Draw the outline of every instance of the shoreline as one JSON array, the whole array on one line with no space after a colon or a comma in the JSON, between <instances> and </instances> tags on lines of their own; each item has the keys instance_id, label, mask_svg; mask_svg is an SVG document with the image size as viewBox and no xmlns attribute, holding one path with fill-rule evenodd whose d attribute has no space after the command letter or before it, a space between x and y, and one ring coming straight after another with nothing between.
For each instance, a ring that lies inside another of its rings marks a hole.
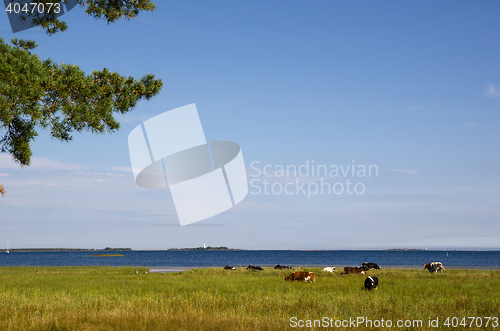
<instances>
[{"instance_id":1,"label":"shoreline","mask_svg":"<svg viewBox=\"0 0 500 331\"><path fill-rule=\"evenodd\" d=\"M349 252L353 251L368 252L450 252L500 252L500 248L482 249L412 249L408 249L404 248L400 249L395 248L391 249L273 249L263 249L265 250L253 249L227 248L213 247L208 246L207 248L200 247L192 248L179 248L157 249L143 249L121 248L58 248L10 248L9 251L11 252L89 252L112 251L135 252L164 252L187 251L214 251L218 252L223 251L234 251L238 252L245 251L278 251L301 252ZM0 253L4 253L8 250L1 247Z\"/></svg>"},{"instance_id":2,"label":"shoreline","mask_svg":"<svg viewBox=\"0 0 500 331\"><path fill-rule=\"evenodd\" d=\"M207 269L211 268L218 269L222 269L222 266L155 266L123 265L117 266L107 265L83 265L77 266L73 265L53 266L41 266L26 265L22 266L0 266L0 269L5 268L21 268L25 267L32 268L41 268L88 267L98 267L121 268L125 267L141 269L148 269L150 273L168 273L188 271L194 269ZM455 266L451 265L449 266L445 266L445 270L481 270L500 271L500 266ZM397 269L418 270L422 270L422 265L381 265L381 269ZM323 268L326 266L303 265L301 266L290 266L294 269ZM338 273L342 273L344 266L328 265L336 267ZM274 269L274 266L272 266L261 264L262 265L256 264L266 269ZM246 266L232 265L237 269L246 269ZM373 273L373 270L369 271Z\"/></svg>"},{"instance_id":3,"label":"shoreline","mask_svg":"<svg viewBox=\"0 0 500 331\"><path fill-rule=\"evenodd\" d=\"M149 273L159 273L180 272L187 271L193 269L219 268L223 268L220 266L216 266L208 267L204 266L184 267L174 267L170 266L160 267L156 266L154 267L141 267L144 268L149 268ZM445 265L445 270L500 270L500 266L453 266L451 265L447 267ZM417 270L422 269L422 266L416 265L381 265L381 269L412 269ZM322 268L325 266L295 266L293 268ZM344 266L334 266L337 268L337 272L342 272ZM260 265L264 268L270 268L275 269L271 266ZM235 268L240 268L245 269L245 266L235 266Z\"/></svg>"}]
</instances>

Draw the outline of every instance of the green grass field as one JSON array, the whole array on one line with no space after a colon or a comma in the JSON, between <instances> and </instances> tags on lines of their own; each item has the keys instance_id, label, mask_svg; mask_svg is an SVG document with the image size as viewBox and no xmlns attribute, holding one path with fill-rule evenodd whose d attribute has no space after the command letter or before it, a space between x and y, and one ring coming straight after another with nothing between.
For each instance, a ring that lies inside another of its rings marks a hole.
<instances>
[{"instance_id":1,"label":"green grass field","mask_svg":"<svg viewBox=\"0 0 500 331\"><path fill-rule=\"evenodd\" d=\"M303 322L318 320L324 324L326 318L336 330L354 329L351 324L346 326L347 320L362 317L373 321L391 320L393 329L428 330L455 328L442 326L447 316L457 324L465 317L484 317L480 319L467 319L466 327L459 325L457 329L476 330L475 323L482 322L483 330L492 330L493 319L485 329L486 317L500 317L500 271L472 270L446 270L444 274L432 274L423 270L388 269L371 271L367 274L379 277L379 289L372 291L363 290L364 275L345 275L324 273L318 268L296 269L316 272L316 283L290 283L283 280L291 271L268 268L263 271L248 271L242 268L234 271L220 268L196 269L178 273L144 273L145 268L135 275L136 268L126 267L1 267L0 272L0 330L258 330L313 329L298 327ZM421 320L422 326L398 328L396 324L399 320L405 323ZM439 328L428 327L429 319L439 318ZM365 324L359 324L358 330L367 329Z\"/></svg>"}]
</instances>

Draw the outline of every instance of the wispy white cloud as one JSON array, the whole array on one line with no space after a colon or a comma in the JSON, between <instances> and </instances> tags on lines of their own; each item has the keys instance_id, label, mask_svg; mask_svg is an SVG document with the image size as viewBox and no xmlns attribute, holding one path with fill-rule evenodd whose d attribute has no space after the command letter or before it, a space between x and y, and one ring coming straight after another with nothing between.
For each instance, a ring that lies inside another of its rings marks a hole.
<instances>
[{"instance_id":1,"label":"wispy white cloud","mask_svg":"<svg viewBox=\"0 0 500 331\"><path fill-rule=\"evenodd\" d=\"M26 172L25 176L18 176L15 181L8 182L9 199L3 199L1 203L11 206L21 206L25 208L52 208L56 212L62 212L69 209L76 214L81 214L79 210L84 210L89 213L95 213L101 211L114 212L133 212L139 215L149 215L154 214L161 215L170 214L175 215L175 208L165 211L165 203L174 203L164 195L160 194L155 190L145 190L137 185L129 178L118 176L108 176L91 173L79 174L68 172L56 172L41 176L34 173ZM53 216L47 216L48 220Z\"/></svg>"},{"instance_id":2,"label":"wispy white cloud","mask_svg":"<svg viewBox=\"0 0 500 331\"><path fill-rule=\"evenodd\" d=\"M132 168L131 166L119 166L115 167L109 168L111 170L123 172L133 173Z\"/></svg>"},{"instance_id":3,"label":"wispy white cloud","mask_svg":"<svg viewBox=\"0 0 500 331\"><path fill-rule=\"evenodd\" d=\"M499 97L500 95L500 89L497 89L494 85L488 84L487 84L486 91L486 95L489 97Z\"/></svg>"},{"instance_id":4,"label":"wispy white cloud","mask_svg":"<svg viewBox=\"0 0 500 331\"><path fill-rule=\"evenodd\" d=\"M83 172L79 171L81 172L75 172L71 173L74 175L81 176L86 176L101 177L101 179L104 175L104 174L103 173L99 173ZM119 174L116 174L109 172L108 171L105 175L110 176L123 177L128 175Z\"/></svg>"},{"instance_id":5,"label":"wispy white cloud","mask_svg":"<svg viewBox=\"0 0 500 331\"><path fill-rule=\"evenodd\" d=\"M7 173L0 173L0 177L7 177L10 175Z\"/></svg>"},{"instance_id":6,"label":"wispy white cloud","mask_svg":"<svg viewBox=\"0 0 500 331\"><path fill-rule=\"evenodd\" d=\"M32 169L60 170L75 171L79 171L91 168L88 166L82 165L62 162L41 157L33 157L30 167Z\"/></svg>"},{"instance_id":7,"label":"wispy white cloud","mask_svg":"<svg viewBox=\"0 0 500 331\"><path fill-rule=\"evenodd\" d=\"M31 162L30 169L41 170L57 170L78 171L91 168L90 167L83 165L62 162L42 157L32 157ZM0 168L11 169L19 169L20 167L12 158L10 155L4 154L0 154Z\"/></svg>"},{"instance_id":8,"label":"wispy white cloud","mask_svg":"<svg viewBox=\"0 0 500 331\"><path fill-rule=\"evenodd\" d=\"M469 122L465 122L461 124L468 127L474 126L477 124L475 123Z\"/></svg>"},{"instance_id":9,"label":"wispy white cloud","mask_svg":"<svg viewBox=\"0 0 500 331\"><path fill-rule=\"evenodd\" d=\"M420 174L415 170L411 169L389 169L389 170L398 172L402 172L407 174L411 176L415 176Z\"/></svg>"},{"instance_id":10,"label":"wispy white cloud","mask_svg":"<svg viewBox=\"0 0 500 331\"><path fill-rule=\"evenodd\" d=\"M21 167L18 165L13 161L11 156L6 154L0 154L0 169L17 169Z\"/></svg>"},{"instance_id":11,"label":"wispy white cloud","mask_svg":"<svg viewBox=\"0 0 500 331\"><path fill-rule=\"evenodd\" d=\"M117 117L121 123L122 122L123 122L131 124L136 124L141 123L151 118L151 116L146 114L138 114L140 113L132 114L128 113Z\"/></svg>"},{"instance_id":12,"label":"wispy white cloud","mask_svg":"<svg viewBox=\"0 0 500 331\"><path fill-rule=\"evenodd\" d=\"M415 106L408 108L403 111L408 112L415 110L422 110L426 109L426 107L420 106Z\"/></svg>"}]
</instances>

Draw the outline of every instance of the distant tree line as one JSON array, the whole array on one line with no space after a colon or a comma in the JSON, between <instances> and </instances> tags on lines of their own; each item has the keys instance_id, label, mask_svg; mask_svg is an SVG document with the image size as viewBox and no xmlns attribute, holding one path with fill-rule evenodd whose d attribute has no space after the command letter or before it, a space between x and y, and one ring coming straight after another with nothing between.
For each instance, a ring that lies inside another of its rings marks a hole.
<instances>
[{"instance_id":1,"label":"distant tree line","mask_svg":"<svg viewBox=\"0 0 500 331\"><path fill-rule=\"evenodd\" d=\"M133 249L129 248L115 248L107 247L103 249L83 248L25 248L9 249L10 252L44 252L71 251L130 251ZM0 251L6 251L6 249L1 249Z\"/></svg>"},{"instance_id":2,"label":"distant tree line","mask_svg":"<svg viewBox=\"0 0 500 331\"><path fill-rule=\"evenodd\" d=\"M107 247L103 250L106 251L130 251L133 249L129 248L115 248Z\"/></svg>"},{"instance_id":3,"label":"distant tree line","mask_svg":"<svg viewBox=\"0 0 500 331\"><path fill-rule=\"evenodd\" d=\"M181 250L187 250L191 251L196 250L241 250L239 249L234 249L223 246L215 247L207 246L206 248L202 247L190 248L171 248L167 250L171 251L176 250L174 251Z\"/></svg>"}]
</instances>

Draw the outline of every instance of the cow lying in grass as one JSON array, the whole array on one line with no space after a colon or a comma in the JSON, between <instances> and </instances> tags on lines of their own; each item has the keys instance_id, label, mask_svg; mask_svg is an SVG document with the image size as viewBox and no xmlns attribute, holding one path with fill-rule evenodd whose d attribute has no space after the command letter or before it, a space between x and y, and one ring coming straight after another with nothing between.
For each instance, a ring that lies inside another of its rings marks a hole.
<instances>
[{"instance_id":1,"label":"cow lying in grass","mask_svg":"<svg viewBox=\"0 0 500 331\"><path fill-rule=\"evenodd\" d=\"M292 267L282 266L278 264L273 268L276 269L280 270L287 269L292 269Z\"/></svg>"},{"instance_id":2,"label":"cow lying in grass","mask_svg":"<svg viewBox=\"0 0 500 331\"><path fill-rule=\"evenodd\" d=\"M236 270L236 268L235 267L231 267L227 265L226 265L222 268L225 270Z\"/></svg>"},{"instance_id":3,"label":"cow lying in grass","mask_svg":"<svg viewBox=\"0 0 500 331\"><path fill-rule=\"evenodd\" d=\"M363 271L367 271L371 269L381 269L376 263L372 263L365 262L363 263L362 264L362 268L365 270Z\"/></svg>"},{"instance_id":4,"label":"cow lying in grass","mask_svg":"<svg viewBox=\"0 0 500 331\"><path fill-rule=\"evenodd\" d=\"M260 271L264 270L264 269L258 266L254 266L250 265L245 269L252 270L260 270Z\"/></svg>"},{"instance_id":5,"label":"cow lying in grass","mask_svg":"<svg viewBox=\"0 0 500 331\"><path fill-rule=\"evenodd\" d=\"M294 273L286 277L285 276L285 281L296 281L311 282L315 282L315 273L313 272L294 272Z\"/></svg>"},{"instance_id":6,"label":"cow lying in grass","mask_svg":"<svg viewBox=\"0 0 500 331\"><path fill-rule=\"evenodd\" d=\"M357 267L344 267L344 273L347 274L365 274L363 268Z\"/></svg>"},{"instance_id":7,"label":"cow lying in grass","mask_svg":"<svg viewBox=\"0 0 500 331\"><path fill-rule=\"evenodd\" d=\"M442 274L445 269L442 265L442 263L440 262L431 262L433 263L428 263L424 265L423 269L425 270L425 269L429 270L430 273L439 272L439 270Z\"/></svg>"},{"instance_id":8,"label":"cow lying in grass","mask_svg":"<svg viewBox=\"0 0 500 331\"><path fill-rule=\"evenodd\" d=\"M337 271L336 268L337 267L325 267L325 268L321 270L324 272L332 272L332 273Z\"/></svg>"}]
</instances>

